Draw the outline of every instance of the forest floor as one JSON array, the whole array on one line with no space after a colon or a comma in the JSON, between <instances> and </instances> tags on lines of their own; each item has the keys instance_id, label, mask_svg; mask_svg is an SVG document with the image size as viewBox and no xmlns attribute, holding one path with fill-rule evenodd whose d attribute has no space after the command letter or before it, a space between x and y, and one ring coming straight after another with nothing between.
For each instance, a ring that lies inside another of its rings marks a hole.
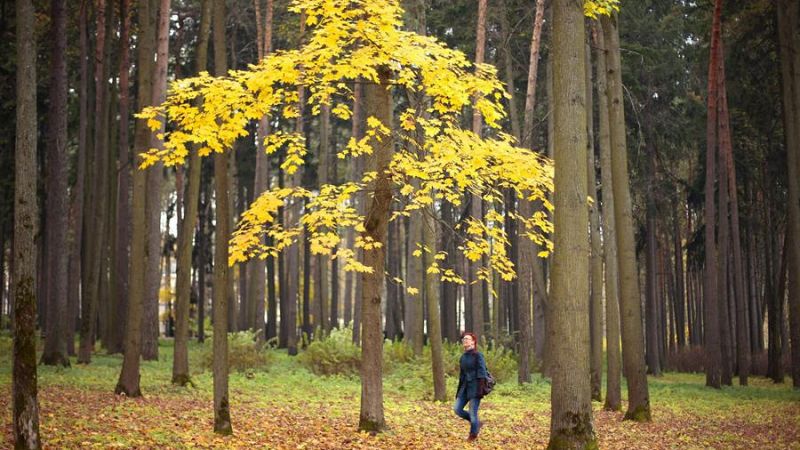
<instances>
[{"instance_id":1,"label":"forest floor","mask_svg":"<svg viewBox=\"0 0 800 450\"><path fill-rule=\"evenodd\" d=\"M46 448L158 448L377 449L445 449L474 448L533 449L546 447L549 433L550 383L537 376L531 384L520 386L511 381L499 384L494 393L483 401L480 411L485 426L477 443L466 444L467 424L453 414L450 403L432 403L430 381L395 370L384 378L384 400L387 431L376 436L357 432L360 386L357 377L318 377L282 352L274 351L269 370L230 374L231 411L234 436L222 437L213 434L212 379L209 371L193 375L194 388L171 387L171 346L162 342L159 361L142 363L142 398L130 399L113 394L121 365L121 357L96 354L91 365L61 369L39 366L39 391L41 431ZM649 379L653 421L649 423L622 422L622 413L602 411L602 403L594 402L594 424L601 449L800 449L800 391L792 390L790 381L778 386L762 378L752 378L749 387L731 386L718 391L704 387L704 375L670 373ZM0 352L0 379L0 448L12 447L10 352ZM448 397L453 397L456 379L448 378Z\"/></svg>"}]
</instances>

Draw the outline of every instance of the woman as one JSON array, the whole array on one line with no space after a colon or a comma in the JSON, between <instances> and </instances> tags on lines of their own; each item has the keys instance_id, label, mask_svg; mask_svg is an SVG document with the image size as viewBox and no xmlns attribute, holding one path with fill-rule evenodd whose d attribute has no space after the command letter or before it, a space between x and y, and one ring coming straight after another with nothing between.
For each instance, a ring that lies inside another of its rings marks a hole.
<instances>
[{"instance_id":1,"label":"woman","mask_svg":"<svg viewBox=\"0 0 800 450\"><path fill-rule=\"evenodd\" d=\"M484 356L476 350L477 339L474 333L466 332L462 336L462 341L464 352L460 359L460 368L459 381L454 409L455 413L460 417L470 422L470 433L467 441L475 441L482 425L478 418L478 411L484 387L487 377L487 371ZM469 402L469 412L463 410Z\"/></svg>"}]
</instances>

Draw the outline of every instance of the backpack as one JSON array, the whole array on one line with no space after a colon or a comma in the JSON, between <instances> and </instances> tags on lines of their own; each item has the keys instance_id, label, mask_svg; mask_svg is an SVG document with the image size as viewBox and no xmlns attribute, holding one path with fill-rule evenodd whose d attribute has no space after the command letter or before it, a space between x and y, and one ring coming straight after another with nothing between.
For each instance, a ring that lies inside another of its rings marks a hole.
<instances>
[{"instance_id":1,"label":"backpack","mask_svg":"<svg viewBox=\"0 0 800 450\"><path fill-rule=\"evenodd\" d=\"M486 382L483 386L483 390L479 387L480 392L479 393L480 397L486 396L492 392L496 384L496 380L492 375L487 367L486 371L487 375ZM478 361L478 357L476 354L475 362L476 366L476 371L477 369Z\"/></svg>"}]
</instances>

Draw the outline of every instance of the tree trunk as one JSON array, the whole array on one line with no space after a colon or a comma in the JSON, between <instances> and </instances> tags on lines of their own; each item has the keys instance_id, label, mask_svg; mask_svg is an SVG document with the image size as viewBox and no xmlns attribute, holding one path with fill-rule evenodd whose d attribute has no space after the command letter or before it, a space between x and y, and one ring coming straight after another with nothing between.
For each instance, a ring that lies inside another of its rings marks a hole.
<instances>
[{"instance_id":1,"label":"tree trunk","mask_svg":"<svg viewBox=\"0 0 800 450\"><path fill-rule=\"evenodd\" d=\"M432 374L434 391L434 400L443 402L447 401L442 341L442 328L440 306L438 299L440 289L439 274L425 274L425 294L428 310L428 337L431 348ZM430 249L432 253L425 253L423 268L427 268L433 261L433 257L439 249L437 223L435 219L435 211L430 207L425 217L425 222L423 230L423 241L426 248Z\"/></svg>"},{"instance_id":2,"label":"tree trunk","mask_svg":"<svg viewBox=\"0 0 800 450\"><path fill-rule=\"evenodd\" d=\"M185 205L182 219L179 224L178 233L176 272L176 315L172 378L172 383L182 386L191 383L189 372L188 349L190 303L191 291L192 239L196 229L198 212L202 162L197 151L191 151L189 158L189 169L187 189L184 197ZM201 7L199 39L197 51L197 66L199 72L207 69L208 38L210 29L212 4L210 0L203 0ZM203 304L198 301L198 308L203 309ZM205 270L202 265L197 270Z\"/></svg>"},{"instance_id":3,"label":"tree trunk","mask_svg":"<svg viewBox=\"0 0 800 450\"><path fill-rule=\"evenodd\" d=\"M479 280L478 273L482 261L471 261L469 265L470 299L473 330L479 339L483 336L485 329L485 320L483 312L483 286L485 281ZM476 47L475 64L483 64L486 44L486 22L487 0L478 0L478 20L476 32ZM483 221L483 201L479 194L473 193L470 202L470 215L474 220ZM472 132L482 137L482 116L477 108L473 108L472 123Z\"/></svg>"},{"instance_id":4,"label":"tree trunk","mask_svg":"<svg viewBox=\"0 0 800 450\"><path fill-rule=\"evenodd\" d=\"M384 427L382 369L383 363L382 352L383 336L381 330L381 293L384 280L385 243L392 195L391 188L391 181L387 172L392 156L393 144L392 139L385 138L380 141L371 137L370 142L373 152L369 161L369 170L377 173L375 180L371 182L367 192L374 192L366 212L363 236L381 244L380 248L363 251L364 264L373 271L362 274L362 327L361 402L359 431L381 432ZM379 84L368 83L364 86L365 108L366 117L375 117L385 126L391 128L392 120L392 102L389 87L389 70L382 67L379 71Z\"/></svg>"},{"instance_id":5,"label":"tree trunk","mask_svg":"<svg viewBox=\"0 0 800 450\"><path fill-rule=\"evenodd\" d=\"M423 220L409 220L408 235L408 245L406 250L407 273L404 286L405 312L405 340L413 348L415 356L421 356L423 349L424 328L423 317L424 274L425 270L423 266L422 255L414 256L414 252L419 251L423 240ZM419 182L414 182L417 189Z\"/></svg>"},{"instance_id":6,"label":"tree trunk","mask_svg":"<svg viewBox=\"0 0 800 450\"><path fill-rule=\"evenodd\" d=\"M799 2L795 0L780 0L778 7L778 16L781 66L783 92L784 130L787 157L788 201L787 250L788 304L789 308L792 370L793 386L800 389L800 127L797 123L800 113L800 43L797 35Z\"/></svg>"},{"instance_id":7,"label":"tree trunk","mask_svg":"<svg viewBox=\"0 0 800 450\"><path fill-rule=\"evenodd\" d=\"M721 384L726 385L732 385L732 370L733 360L732 337L733 327L731 327L729 309L730 305L729 286L728 280L730 232L728 212L728 184L727 173L724 168L725 158L722 149L722 142L723 138L720 123L719 97L722 95L717 78L716 94L717 98L717 149L716 147L719 210L718 223L718 285L717 294L719 309L721 352ZM723 43L719 42L717 48L718 56L716 64L720 64L719 60L723 60L721 49Z\"/></svg>"},{"instance_id":8,"label":"tree trunk","mask_svg":"<svg viewBox=\"0 0 800 450\"><path fill-rule=\"evenodd\" d=\"M706 385L715 388L721 388L721 347L719 321L718 317L720 305L718 301L718 261L715 225L715 195L717 128L717 88L715 64L718 57L719 35L719 14L720 2L716 1L711 43L708 82L708 104L705 194L705 271L703 295L704 315L704 343L706 355Z\"/></svg>"},{"instance_id":9,"label":"tree trunk","mask_svg":"<svg viewBox=\"0 0 800 450\"><path fill-rule=\"evenodd\" d=\"M115 393L133 397L141 396L140 381L140 359L142 348L142 324L144 293L144 265L146 261L145 241L146 227L145 202L146 190L146 172L133 169L131 208L131 242L130 259L131 263L123 364L119 379L115 389ZM155 50L154 28L150 19L153 9L150 1L139 1L138 6L139 29L137 54L138 82L137 101L139 110L149 105L152 100L152 56ZM150 149L150 131L142 121L137 121L135 126L134 145L134 154L137 155Z\"/></svg>"},{"instance_id":10,"label":"tree trunk","mask_svg":"<svg viewBox=\"0 0 800 450\"><path fill-rule=\"evenodd\" d=\"M118 174L116 196L116 220L112 274L116 307L113 313L115 326L110 335L111 340L106 345L109 353L121 353L124 349L124 342L129 286L130 245L131 227L131 207L130 203L131 187L131 171L134 165L131 159L129 140L129 119L130 101L129 94L130 84L129 80L130 64L130 0L120 0L120 43L119 82L119 150L116 169Z\"/></svg>"},{"instance_id":11,"label":"tree trunk","mask_svg":"<svg viewBox=\"0 0 800 450\"><path fill-rule=\"evenodd\" d=\"M547 293L543 285L538 285L533 279L545 280L542 271L542 261L538 258L535 244L525 237L518 240L519 250L518 260L519 264L518 278L516 282L518 319L517 326L520 331L520 360L518 378L520 382L529 382L531 365L530 356L536 346L533 341L531 317L531 301L535 302L540 307L546 300ZM540 47L542 26L544 17L544 0L537 0L531 45L522 134L520 138L520 146L533 149L533 127L537 82L539 51ZM533 205L526 198L519 198L519 213L525 217L530 217L533 212ZM536 336L543 336L544 330L537 327ZM541 352L534 352L538 358L542 358ZM541 338L537 341L541 344Z\"/></svg>"},{"instance_id":12,"label":"tree trunk","mask_svg":"<svg viewBox=\"0 0 800 450\"><path fill-rule=\"evenodd\" d=\"M64 320L67 304L67 253L59 250L66 246L67 214L67 156L66 152L67 130L66 13L64 0L51 0L51 14L52 50L50 86L50 103L48 113L47 157L46 246L51 250L47 256L47 265L48 281L47 288L48 318L44 351L41 358L42 364L69 366L65 337L65 324Z\"/></svg>"},{"instance_id":13,"label":"tree trunk","mask_svg":"<svg viewBox=\"0 0 800 450\"><path fill-rule=\"evenodd\" d=\"M602 197L603 258L605 269L606 337L607 355L607 389L604 409L614 411L621 410L621 374L619 288L616 223L614 217L615 205L613 189L609 112L607 85L606 46L602 29L599 23L594 23L593 30L596 49L598 110Z\"/></svg>"},{"instance_id":14,"label":"tree trunk","mask_svg":"<svg viewBox=\"0 0 800 450\"><path fill-rule=\"evenodd\" d=\"M658 248L656 235L657 227L655 195L657 171L656 166L656 148L651 136L647 136L645 145L647 152L647 172L648 183L646 197L646 307L646 360L648 373L658 376L662 374L659 353L659 322L658 318L659 298L657 278L657 260Z\"/></svg>"},{"instance_id":15,"label":"tree trunk","mask_svg":"<svg viewBox=\"0 0 800 450\"><path fill-rule=\"evenodd\" d=\"M676 279L675 284L675 324L678 348L682 350L686 347L686 285L684 267L684 260L682 246L682 238L680 228L680 217L679 212L683 206L676 200L673 204L673 227L674 263ZM679 198L678 191L675 198Z\"/></svg>"},{"instance_id":16,"label":"tree trunk","mask_svg":"<svg viewBox=\"0 0 800 450\"><path fill-rule=\"evenodd\" d=\"M106 146L106 132L104 108L106 101L108 84L104 76L106 33L105 19L106 9L105 0L95 0L96 28L95 63L95 106L94 157L90 163L93 170L88 171L94 178L94 185L90 191L91 221L91 230L88 248L89 255L87 268L88 272L86 296L82 298L81 339L77 363L87 364L91 362L91 355L94 349L94 339L96 332L97 315L100 293L101 261L103 255L106 220L105 208L108 202L105 197L107 176L105 168L108 160L108 150Z\"/></svg>"},{"instance_id":17,"label":"tree trunk","mask_svg":"<svg viewBox=\"0 0 800 450\"><path fill-rule=\"evenodd\" d=\"M589 263L591 274L589 313L591 397L595 401L602 401L602 392L603 320L603 274L601 254L599 207L597 191L594 136L593 95L593 82L591 58L591 48L588 39L585 45L586 71L585 81L586 103L587 143L587 196L593 200L589 207L589 241L591 246Z\"/></svg>"},{"instance_id":18,"label":"tree trunk","mask_svg":"<svg viewBox=\"0 0 800 450\"><path fill-rule=\"evenodd\" d=\"M75 185L73 185L70 215L70 257L68 263L68 298L66 331L67 351L70 356L75 355L75 348L74 339L80 301L81 277L83 271L81 254L84 223L84 189L87 153L88 111L88 62L87 23L88 9L87 0L82 0L80 4L79 23L80 80L79 85L79 126L78 153Z\"/></svg>"},{"instance_id":19,"label":"tree trunk","mask_svg":"<svg viewBox=\"0 0 800 450\"><path fill-rule=\"evenodd\" d=\"M36 92L36 45L34 16L35 12L34 3L26 0L16 0L16 7L16 122L13 255L14 261L10 296L13 300L14 316L12 387L13 405L13 421L15 449L41 449L41 437L39 433L39 410L37 394L36 338L35 254L34 238L37 230L38 214L36 188L37 105Z\"/></svg>"},{"instance_id":20,"label":"tree trunk","mask_svg":"<svg viewBox=\"0 0 800 450\"><path fill-rule=\"evenodd\" d=\"M214 154L214 166L216 213L216 222L214 246L214 258L213 323L214 333L213 346L214 432L223 435L232 434L228 388L228 300L229 271L228 262L228 242L230 238L229 221L230 214L229 177L228 161L230 153L227 151ZM223 76L227 74L227 59L225 29L226 15L225 0L215 0L213 15L214 71L216 76Z\"/></svg>"},{"instance_id":21,"label":"tree trunk","mask_svg":"<svg viewBox=\"0 0 800 450\"><path fill-rule=\"evenodd\" d=\"M642 329L642 319L634 237L632 210L627 164L627 151L621 70L621 62L617 16L601 18L607 51L606 60L608 91L609 116L614 205L618 258L620 306L623 364L623 370L627 380L629 404L625 419L640 421L649 421L651 414L644 356L644 341Z\"/></svg>"},{"instance_id":22,"label":"tree trunk","mask_svg":"<svg viewBox=\"0 0 800 450\"><path fill-rule=\"evenodd\" d=\"M554 221L554 246L551 301L548 310L548 340L552 351L549 362L552 376L551 401L552 405L549 449L595 448L597 444L593 428L589 371L589 250L587 235L589 220L586 202L587 184L587 147L585 53L583 3L575 0L554 0L553 47L555 138Z\"/></svg>"},{"instance_id":23,"label":"tree trunk","mask_svg":"<svg viewBox=\"0 0 800 450\"><path fill-rule=\"evenodd\" d=\"M143 349L142 353L145 360L158 360L160 280L161 234L160 230L161 206L161 187L164 177L162 163L158 163L148 169L147 176L146 210L147 218L147 266L145 270L145 302L143 332ZM166 77L168 58L170 0L160 0L155 33L157 35L156 60L153 67L152 103L156 105L163 103L166 93ZM151 134L150 148L163 148L163 140L158 138L156 134ZM164 123L162 119L160 130L156 133L164 133Z\"/></svg>"}]
</instances>

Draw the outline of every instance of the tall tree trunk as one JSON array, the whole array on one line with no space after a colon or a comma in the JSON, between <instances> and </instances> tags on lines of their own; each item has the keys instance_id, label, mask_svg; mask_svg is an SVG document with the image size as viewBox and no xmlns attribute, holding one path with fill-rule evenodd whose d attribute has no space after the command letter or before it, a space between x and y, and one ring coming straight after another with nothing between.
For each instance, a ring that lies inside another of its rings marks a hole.
<instances>
[{"instance_id":1,"label":"tall tree trunk","mask_svg":"<svg viewBox=\"0 0 800 450\"><path fill-rule=\"evenodd\" d=\"M260 342L265 339L264 328L265 275L266 262L260 258L255 258L248 263L248 280L250 284L247 290L248 298L247 302L254 317L254 321L248 325L257 335ZM253 186L253 198L256 198L269 188L269 159L264 147L264 141L270 133L268 116L258 121L256 151L256 163ZM271 50L273 13L273 0L267 0L264 15L265 23L262 29L261 18L261 0L254 0L255 11L256 15L258 60L260 60L267 56Z\"/></svg>"},{"instance_id":2,"label":"tall tree trunk","mask_svg":"<svg viewBox=\"0 0 800 450\"><path fill-rule=\"evenodd\" d=\"M131 230L131 207L130 203L131 185L131 171L134 165L131 159L129 140L129 119L130 101L129 97L130 45L130 0L120 0L120 27L119 98L119 152L117 161L116 221L114 258L112 274L115 288L116 307L113 313L116 326L111 334L111 342L107 343L109 353L118 353L123 351L129 286L129 273L130 255L129 251Z\"/></svg>"},{"instance_id":3,"label":"tall tree trunk","mask_svg":"<svg viewBox=\"0 0 800 450\"><path fill-rule=\"evenodd\" d=\"M423 220L409 220L408 245L406 250L407 274L405 281L405 315L404 323L405 327L405 339L412 347L416 356L422 356L424 327L423 318L423 300L424 290L423 286L425 269L422 264L422 255L414 256L415 252L419 251L419 246L423 241Z\"/></svg>"},{"instance_id":4,"label":"tall tree trunk","mask_svg":"<svg viewBox=\"0 0 800 450\"><path fill-rule=\"evenodd\" d=\"M148 169L147 176L146 210L147 218L147 266L145 270L145 302L143 332L143 349L142 353L145 360L158 360L158 354L160 277L161 241L160 222L162 206L161 201L161 193L164 176L163 163L158 163ZM168 58L170 0L159 0L159 4L156 33L157 37L156 54L156 61L153 67L152 103L156 105L163 103L166 95L166 78ZM163 140L158 138L156 134L151 134L150 148L163 148ZM163 119L158 133L163 133L164 129Z\"/></svg>"},{"instance_id":5,"label":"tall tree trunk","mask_svg":"<svg viewBox=\"0 0 800 450\"><path fill-rule=\"evenodd\" d=\"M645 145L647 150L648 182L646 197L646 294L646 359L648 373L658 376L662 375L659 354L659 322L658 318L659 298L657 278L657 256L658 252L657 237L657 226L655 197L656 181L657 174L656 163L657 158L655 145L651 137L647 137Z\"/></svg>"},{"instance_id":6,"label":"tall tree trunk","mask_svg":"<svg viewBox=\"0 0 800 450\"><path fill-rule=\"evenodd\" d=\"M590 297L589 310L591 398L596 401L602 401L602 387L603 325L603 274L601 254L599 207L597 191L594 136L593 95L593 80L591 58L591 48L588 39L585 45L586 74L585 79L587 138L587 196L592 198L589 211L590 266Z\"/></svg>"},{"instance_id":7,"label":"tall tree trunk","mask_svg":"<svg viewBox=\"0 0 800 450\"><path fill-rule=\"evenodd\" d=\"M485 282L478 279L478 271L482 261L471 261L469 265L470 298L473 330L480 340L485 330L485 320L483 312L483 288ZM475 64L483 64L486 44L486 22L487 0L478 0L478 20L476 34L476 47ZM479 194L473 193L470 202L470 215L474 220L483 221L483 201ZM472 132L481 137L483 123L481 114L477 108L473 108L472 123Z\"/></svg>"},{"instance_id":8,"label":"tall tree trunk","mask_svg":"<svg viewBox=\"0 0 800 450\"><path fill-rule=\"evenodd\" d=\"M793 386L800 389L800 127L797 122L800 115L800 39L797 34L799 1L795 0L780 0L778 7L778 16L784 116L784 132L787 156L788 202L787 248L788 286L788 304L789 308L792 370Z\"/></svg>"},{"instance_id":9,"label":"tall tree trunk","mask_svg":"<svg viewBox=\"0 0 800 450\"><path fill-rule=\"evenodd\" d=\"M65 0L51 0L51 14L52 50L50 86L50 103L48 113L47 157L46 246L51 250L47 256L47 271L49 276L47 286L48 317L44 351L41 358L42 364L70 366L66 346L64 317L67 305L67 253L59 250L66 246L67 212L67 114L66 25Z\"/></svg>"},{"instance_id":10,"label":"tall tree trunk","mask_svg":"<svg viewBox=\"0 0 800 450\"><path fill-rule=\"evenodd\" d=\"M385 243L392 195L391 190L391 181L387 172L392 157L393 143L391 139L384 138L380 141L371 137L370 142L373 152L369 161L369 170L377 173L375 180L371 182L367 192L374 192L366 212L363 236L381 244L379 248L363 251L364 264L372 270L362 275L362 325L361 402L359 430L377 432L382 431L384 427L382 369L383 363L382 352L383 336L381 330L381 293L384 280ZM379 84L369 83L364 86L365 108L365 117L376 117L383 125L391 128L392 120L392 102L389 87L389 68L379 68Z\"/></svg>"},{"instance_id":11,"label":"tall tree trunk","mask_svg":"<svg viewBox=\"0 0 800 450\"><path fill-rule=\"evenodd\" d=\"M67 351L69 355L75 355L74 340L80 300L81 278L83 269L81 253L84 223L84 189L86 168L87 150L88 115L88 60L87 23L88 9L87 0L81 0L79 16L79 43L80 53L79 110L78 153L76 175L76 182L72 190L72 198L70 208L70 257L68 263L68 297L66 331Z\"/></svg>"},{"instance_id":12,"label":"tall tree trunk","mask_svg":"<svg viewBox=\"0 0 800 450\"><path fill-rule=\"evenodd\" d=\"M202 162L197 151L191 151L189 158L189 169L187 189L184 197L185 205L182 219L179 223L176 271L176 317L172 375L172 383L183 386L191 382L189 372L188 349L190 303L191 291L192 239L196 229L198 212ZM208 38L210 29L212 5L211 0L203 0L201 6L199 39L196 59L198 71L203 71L207 69ZM202 309L204 305L198 301L198 308ZM205 270L202 265L197 270ZM205 289L201 284L200 289Z\"/></svg>"},{"instance_id":13,"label":"tall tree trunk","mask_svg":"<svg viewBox=\"0 0 800 450\"><path fill-rule=\"evenodd\" d=\"M214 246L214 273L213 326L214 330L213 349L214 433L228 435L232 434L228 388L228 300L229 269L228 264L228 242L230 238L229 221L230 211L228 151L214 154L215 199L216 203L216 224ZM224 0L215 0L213 14L214 69L216 77L227 75L227 60L225 26L227 12Z\"/></svg>"},{"instance_id":14,"label":"tall tree trunk","mask_svg":"<svg viewBox=\"0 0 800 450\"><path fill-rule=\"evenodd\" d=\"M94 339L96 332L97 314L100 294L101 260L103 256L106 216L105 212L108 201L105 194L108 176L105 169L108 159L108 149L106 145L106 132L104 108L107 100L108 83L104 76L106 35L105 17L106 13L106 0L95 0L96 29L95 62L95 117L94 140L94 157L91 163L93 170L88 171L94 178L94 185L90 192L91 218L92 224L88 249L89 255L87 291L82 308L81 339L77 363L87 364L91 362L91 355L94 349Z\"/></svg>"},{"instance_id":15,"label":"tall tree trunk","mask_svg":"<svg viewBox=\"0 0 800 450\"><path fill-rule=\"evenodd\" d=\"M131 222L131 244L130 257L131 265L123 363L118 382L115 388L115 393L133 397L141 396L140 381L140 358L142 350L142 324L144 296L144 265L146 261L146 217L145 213L146 173L137 168L132 175ZM137 63L138 79L137 102L139 110L149 105L152 100L152 56L155 50L154 27L151 20L153 6L150 0L138 1L139 36L138 34ZM135 126L134 145L134 162L142 152L146 152L150 147L150 131L142 121L137 121Z\"/></svg>"},{"instance_id":16,"label":"tall tree trunk","mask_svg":"<svg viewBox=\"0 0 800 450\"><path fill-rule=\"evenodd\" d=\"M16 125L14 207L13 272L10 296L13 300L14 316L12 387L15 449L41 449L41 438L39 432L39 410L37 394L36 337L35 254L34 237L36 233L38 216L36 188L37 109L36 98L36 45L34 16L35 10L33 3L27 0L16 0Z\"/></svg>"},{"instance_id":17,"label":"tall tree trunk","mask_svg":"<svg viewBox=\"0 0 800 450\"><path fill-rule=\"evenodd\" d=\"M440 289L439 274L429 274L425 271L425 294L428 311L428 337L431 348L432 373L434 392L434 400L443 402L447 400L442 340L442 326L440 310L440 305L438 299ZM424 269L433 262L433 256L439 250L437 221L435 219L435 211L430 207L425 217L425 223L423 229L423 241L426 248L430 249L432 253L424 253L425 259L423 265Z\"/></svg>"},{"instance_id":18,"label":"tall tree trunk","mask_svg":"<svg viewBox=\"0 0 800 450\"><path fill-rule=\"evenodd\" d=\"M611 150L611 163L613 183L614 209L618 256L620 307L622 338L623 370L627 380L629 405L624 418L639 421L650 421L649 389L647 384L641 309L633 225L632 208L627 165L627 151L624 110L618 23L616 16L601 18L607 51L606 58Z\"/></svg>"},{"instance_id":19,"label":"tall tree trunk","mask_svg":"<svg viewBox=\"0 0 800 450\"><path fill-rule=\"evenodd\" d=\"M281 345L286 348L289 355L297 355L297 335L296 326L297 318L298 290L300 283L299 265L300 261L300 243L289 247L286 252L284 268L284 283L281 283L282 302L281 313L281 334L285 339L280 341ZM305 91L303 87L298 87L298 103L300 112L295 124L295 132L304 136L304 117ZM293 200L285 209L285 226L293 226L299 216L301 205L298 200ZM296 172L290 175L289 186L294 187L301 185L302 168L298 168ZM300 29L301 41L305 31L305 15L300 16ZM285 291L286 297L282 298ZM307 307L303 313L306 314Z\"/></svg>"},{"instance_id":20,"label":"tall tree trunk","mask_svg":"<svg viewBox=\"0 0 800 450\"><path fill-rule=\"evenodd\" d=\"M727 173L724 168L725 158L722 149L722 131L719 125L721 120L719 106L719 98L721 94L718 83L716 88L717 102L717 156L718 200L719 204L718 229L718 292L721 351L721 384L726 385L732 385L733 350L731 334L734 330L730 323L730 316L729 312L730 302L729 269L729 256L730 232L728 210L728 182ZM718 55L717 65L723 59L721 50L722 44L721 41L717 49Z\"/></svg>"},{"instance_id":21,"label":"tall tree trunk","mask_svg":"<svg viewBox=\"0 0 800 450\"><path fill-rule=\"evenodd\" d=\"M733 253L731 271L737 324L736 331L737 362L740 386L747 386L751 362L747 295L741 245L740 228L737 187L730 128L724 65L724 47L720 41L719 51L720 55L717 68L718 73L719 131L721 159L720 170L726 172L730 213L731 244Z\"/></svg>"},{"instance_id":22,"label":"tall tree trunk","mask_svg":"<svg viewBox=\"0 0 800 450\"><path fill-rule=\"evenodd\" d=\"M589 220L586 202L587 184L587 145L585 55L583 3L575 0L554 0L553 42L555 138L554 221L554 247L552 279L553 283L551 302L548 309L548 340L552 350L549 363L552 375L551 401L552 405L549 449L595 448L597 444L593 428L589 371L589 246L587 235Z\"/></svg>"},{"instance_id":23,"label":"tall tree trunk","mask_svg":"<svg viewBox=\"0 0 800 450\"><path fill-rule=\"evenodd\" d=\"M683 206L676 200L673 204L673 218L672 222L673 226L674 263L676 279L675 282L675 324L678 348L682 350L686 345L686 288L682 242L679 212ZM680 198L677 191L675 198Z\"/></svg>"},{"instance_id":24,"label":"tall tree trunk","mask_svg":"<svg viewBox=\"0 0 800 450\"><path fill-rule=\"evenodd\" d=\"M606 47L603 32L599 23L595 23L593 29L596 49L598 110L602 197L603 256L605 271L605 300L607 363L607 389L604 409L614 411L621 410L621 375L619 289L616 225L614 216L615 206L613 188L609 112L607 86Z\"/></svg>"},{"instance_id":25,"label":"tall tree trunk","mask_svg":"<svg viewBox=\"0 0 800 450\"><path fill-rule=\"evenodd\" d=\"M537 257L536 245L527 239L521 239L519 252L520 268L518 287L520 301L518 308L521 311L526 308L526 303L533 301L532 334L529 340L533 353L540 362L544 360L544 342L546 334L544 312L548 296L544 271L544 261ZM541 37L544 20L545 6L545 0L537 0L531 44L525 106L524 110L521 146L534 150L533 131ZM528 217L534 212L534 206L526 199L520 198L519 211L521 215Z\"/></svg>"},{"instance_id":26,"label":"tall tree trunk","mask_svg":"<svg viewBox=\"0 0 800 450\"><path fill-rule=\"evenodd\" d=\"M704 317L704 343L706 355L706 385L715 388L721 388L721 366L723 362L720 356L721 349L719 319L718 318L720 305L718 299L718 259L715 226L716 222L715 201L716 156L717 138L717 88L715 64L718 57L719 35L719 14L720 2L717 0L713 20L711 43L711 53L709 65L707 109L708 111L707 126L706 173L705 188L705 271L703 295Z\"/></svg>"}]
</instances>

